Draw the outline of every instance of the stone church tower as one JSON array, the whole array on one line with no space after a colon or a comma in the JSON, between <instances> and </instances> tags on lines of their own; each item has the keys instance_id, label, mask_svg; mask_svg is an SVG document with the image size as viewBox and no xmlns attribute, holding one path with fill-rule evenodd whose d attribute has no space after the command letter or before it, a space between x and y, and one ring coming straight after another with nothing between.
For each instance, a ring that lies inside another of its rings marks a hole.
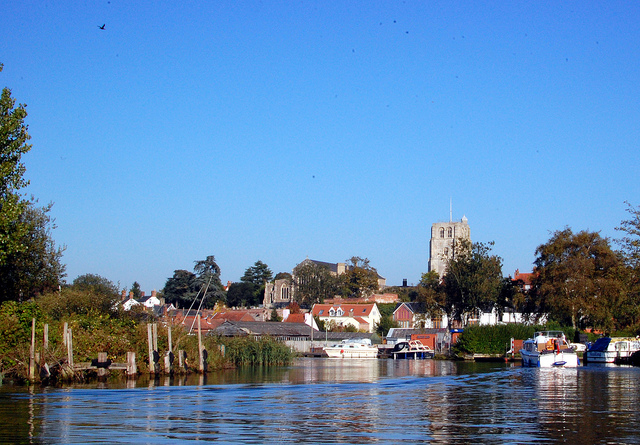
<instances>
[{"instance_id":1,"label":"stone church tower","mask_svg":"<svg viewBox=\"0 0 640 445\"><path fill-rule=\"evenodd\" d=\"M467 219L464 215L460 222L444 222L434 223L431 230L430 251L429 264L428 271L436 271L441 279L446 272L446 268L448 260L454 257L454 241L463 239L470 240L470 230Z\"/></svg>"}]
</instances>

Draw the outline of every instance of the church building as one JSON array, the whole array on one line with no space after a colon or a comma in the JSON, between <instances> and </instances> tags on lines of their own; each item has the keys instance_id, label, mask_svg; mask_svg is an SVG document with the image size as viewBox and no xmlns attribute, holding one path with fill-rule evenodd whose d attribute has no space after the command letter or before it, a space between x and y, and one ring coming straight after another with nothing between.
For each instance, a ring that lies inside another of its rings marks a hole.
<instances>
[{"instance_id":1,"label":"church building","mask_svg":"<svg viewBox=\"0 0 640 445\"><path fill-rule=\"evenodd\" d=\"M470 236L470 230L466 216L463 216L462 220L458 222L451 221L434 223L431 230L430 251L428 270L437 272L441 279L446 273L446 267L449 260L454 257L454 241L465 239L471 241Z\"/></svg>"}]
</instances>

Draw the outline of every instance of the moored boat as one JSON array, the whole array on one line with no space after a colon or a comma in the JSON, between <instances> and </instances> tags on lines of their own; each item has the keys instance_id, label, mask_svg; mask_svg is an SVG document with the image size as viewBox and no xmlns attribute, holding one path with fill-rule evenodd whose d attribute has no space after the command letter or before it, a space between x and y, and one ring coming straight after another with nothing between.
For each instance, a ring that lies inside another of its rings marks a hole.
<instances>
[{"instance_id":1,"label":"moored boat","mask_svg":"<svg viewBox=\"0 0 640 445\"><path fill-rule=\"evenodd\" d=\"M329 358L378 358L378 348L371 344L371 340L366 338L355 338L353 339L346 339L341 341L340 343L322 348Z\"/></svg>"},{"instance_id":2,"label":"moored boat","mask_svg":"<svg viewBox=\"0 0 640 445\"><path fill-rule=\"evenodd\" d=\"M524 341L520 351L523 366L542 367L574 367L578 366L578 357L576 352L567 341L562 331L541 331L535 333L534 337Z\"/></svg>"},{"instance_id":3,"label":"moored boat","mask_svg":"<svg viewBox=\"0 0 640 445\"><path fill-rule=\"evenodd\" d=\"M588 363L613 363L620 360L628 360L633 353L640 350L640 340L633 338L620 338L602 337L588 347L585 353L585 358Z\"/></svg>"},{"instance_id":4,"label":"moored boat","mask_svg":"<svg viewBox=\"0 0 640 445\"><path fill-rule=\"evenodd\" d=\"M391 353L394 359L399 358L433 358L435 353L429 346L425 345L419 340L408 340L410 341L397 343L392 350Z\"/></svg>"}]
</instances>

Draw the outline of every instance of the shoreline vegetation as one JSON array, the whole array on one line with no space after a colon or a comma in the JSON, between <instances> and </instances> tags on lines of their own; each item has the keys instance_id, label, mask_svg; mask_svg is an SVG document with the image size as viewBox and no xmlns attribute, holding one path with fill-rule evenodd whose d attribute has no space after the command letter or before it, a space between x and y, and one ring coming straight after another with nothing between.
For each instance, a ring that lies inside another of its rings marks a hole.
<instances>
[{"instance_id":1,"label":"shoreline vegetation","mask_svg":"<svg viewBox=\"0 0 640 445\"><path fill-rule=\"evenodd\" d=\"M54 384L65 381L81 381L100 375L100 367L107 363L126 363L128 354L135 353L136 375L165 373L164 357L171 349L176 356L170 373L178 374L203 372L199 366L200 344L204 352L205 372L246 365L286 365L296 356L287 346L271 338L254 339L239 337L233 338L205 335L199 336L181 324L171 325L163 319L157 319L143 309L124 311L118 303L118 296L88 290L82 291L71 288L64 288L59 291L24 302L7 301L0 305L0 378L5 382ZM71 360L68 349L65 328L72 333ZM184 367L177 366L179 351L184 351ZM108 376L126 375L125 371L109 369ZM34 355L37 359L37 371L30 373ZM155 325L153 343L150 342L150 326ZM91 364L95 365L88 370L80 364ZM152 370L152 363L157 363L156 369Z\"/></svg>"},{"instance_id":2,"label":"shoreline vegetation","mask_svg":"<svg viewBox=\"0 0 640 445\"><path fill-rule=\"evenodd\" d=\"M15 384L35 384L54 385L67 382L79 382L101 378L128 378L146 375L154 376L213 372L233 367L288 365L297 355L284 344L272 338L201 336L180 324L171 325L166 320L156 318L143 309L124 311L114 295L89 289L83 290L68 288L24 302L6 301L0 307L0 378ZM474 356L506 356L511 339L529 339L537 329L562 329L569 338L574 338L577 332L572 328L548 325L544 327L520 324L495 326L470 326L465 329L452 349L452 355L438 355L437 359L468 358ZM122 367L107 372L101 371L106 362L113 364L127 362L128 353L135 353L136 376L128 376ZM170 350L180 357L181 366L166 366ZM66 329L72 332L72 357L68 356ZM199 359L201 350L205 350L204 356L205 368L200 367ZM35 355L37 372L30 373ZM590 340L595 340L596 334L591 334Z\"/></svg>"}]
</instances>

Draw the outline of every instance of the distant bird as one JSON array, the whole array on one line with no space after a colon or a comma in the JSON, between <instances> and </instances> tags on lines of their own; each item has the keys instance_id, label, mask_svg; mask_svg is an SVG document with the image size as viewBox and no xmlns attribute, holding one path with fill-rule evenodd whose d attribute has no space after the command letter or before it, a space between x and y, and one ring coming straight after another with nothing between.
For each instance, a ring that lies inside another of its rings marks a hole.
<instances>
[{"instance_id":1,"label":"distant bird","mask_svg":"<svg viewBox=\"0 0 640 445\"><path fill-rule=\"evenodd\" d=\"M101 26L98 25L98 28L102 30L106 30L105 29L106 24L104 24Z\"/></svg>"}]
</instances>

